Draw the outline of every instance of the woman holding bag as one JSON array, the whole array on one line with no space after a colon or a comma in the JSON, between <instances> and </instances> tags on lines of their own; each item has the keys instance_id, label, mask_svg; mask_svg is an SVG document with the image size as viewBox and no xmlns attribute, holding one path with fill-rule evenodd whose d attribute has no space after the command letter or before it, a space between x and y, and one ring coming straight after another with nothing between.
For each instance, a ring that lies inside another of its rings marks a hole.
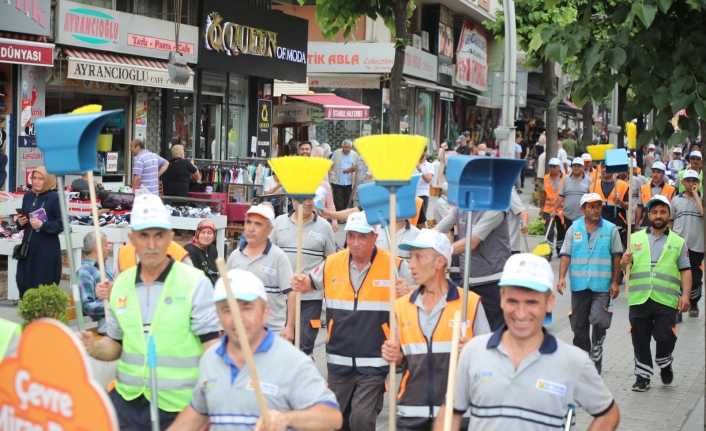
<instances>
[{"instance_id":1,"label":"woman holding bag","mask_svg":"<svg viewBox=\"0 0 706 431\"><path fill-rule=\"evenodd\" d=\"M24 195L22 203L22 211L17 220L17 226L25 231L21 242L30 244L25 257L18 260L16 282L22 299L28 289L44 285L59 284L62 270L62 261L59 236L63 231L59 201L59 195L56 190L56 176L47 173L46 168L42 166L35 169L31 176L32 190Z\"/></svg>"},{"instance_id":2,"label":"woman holding bag","mask_svg":"<svg viewBox=\"0 0 706 431\"><path fill-rule=\"evenodd\" d=\"M219 276L215 261L218 257L217 247L214 243L216 236L216 229L214 223L210 220L206 220L201 221L197 226L196 232L190 243L185 245L184 249L188 252L194 267L203 271L207 278L209 278L214 285Z\"/></svg>"}]
</instances>

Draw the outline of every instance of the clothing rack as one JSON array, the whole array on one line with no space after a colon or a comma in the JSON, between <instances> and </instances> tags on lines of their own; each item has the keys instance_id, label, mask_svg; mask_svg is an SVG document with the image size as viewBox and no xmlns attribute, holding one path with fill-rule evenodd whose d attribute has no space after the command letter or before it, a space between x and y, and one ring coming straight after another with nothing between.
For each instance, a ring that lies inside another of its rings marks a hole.
<instances>
[{"instance_id":1,"label":"clothing rack","mask_svg":"<svg viewBox=\"0 0 706 431\"><path fill-rule=\"evenodd\" d=\"M205 184L213 185L213 191L219 193L227 193L229 185L235 184L247 186L248 193L248 200L260 194L265 177L268 176L271 170L267 162L268 158L250 157L237 157L230 160L192 159L194 164L202 172L202 183Z\"/></svg>"}]
</instances>

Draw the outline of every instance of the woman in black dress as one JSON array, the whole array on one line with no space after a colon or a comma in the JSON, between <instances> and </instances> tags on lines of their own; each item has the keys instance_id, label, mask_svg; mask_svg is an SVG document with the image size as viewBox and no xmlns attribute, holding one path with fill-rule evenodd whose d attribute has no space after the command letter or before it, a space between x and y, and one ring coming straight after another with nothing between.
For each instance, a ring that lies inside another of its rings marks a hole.
<instances>
[{"instance_id":1,"label":"woman in black dress","mask_svg":"<svg viewBox=\"0 0 706 431\"><path fill-rule=\"evenodd\" d=\"M216 229L214 223L210 220L205 219L198 224L196 232L190 243L185 245L185 249L189 254L195 268L201 269L214 285L219 277L215 260L218 256L217 248L214 242L216 234Z\"/></svg>"},{"instance_id":2,"label":"woman in black dress","mask_svg":"<svg viewBox=\"0 0 706 431\"><path fill-rule=\"evenodd\" d=\"M22 208L24 215L20 215L17 220L17 226L24 230L23 242L30 242L29 251L26 258L18 261L16 280L21 300L28 289L44 285L59 284L62 270L62 261L59 236L63 231L59 201L59 195L56 190L56 179L54 175L48 174L45 167L39 167L34 170L31 177L32 185L32 190L24 195L22 203ZM41 209L46 216L46 221L35 218Z\"/></svg>"},{"instance_id":3,"label":"woman in black dress","mask_svg":"<svg viewBox=\"0 0 706 431\"><path fill-rule=\"evenodd\" d=\"M194 164L190 161L184 158L184 149L183 145L174 145L172 148L173 159L169 161L169 166L165 172L160 177L163 187L163 196L169 196L188 197L189 185L192 175L196 175L196 180L200 181L200 173Z\"/></svg>"}]
</instances>

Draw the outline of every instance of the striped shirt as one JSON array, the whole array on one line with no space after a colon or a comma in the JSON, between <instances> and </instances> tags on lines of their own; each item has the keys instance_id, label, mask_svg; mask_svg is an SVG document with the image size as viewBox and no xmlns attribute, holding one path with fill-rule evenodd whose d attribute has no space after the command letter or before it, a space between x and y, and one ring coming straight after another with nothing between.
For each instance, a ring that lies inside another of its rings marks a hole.
<instances>
[{"instance_id":1,"label":"striped shirt","mask_svg":"<svg viewBox=\"0 0 706 431\"><path fill-rule=\"evenodd\" d=\"M141 178L140 185L144 185L152 194L159 194L159 176L158 169L168 161L156 154L144 149L135 157L135 161L133 167L133 176L140 176Z\"/></svg>"},{"instance_id":2,"label":"striped shirt","mask_svg":"<svg viewBox=\"0 0 706 431\"><path fill-rule=\"evenodd\" d=\"M81 297L82 307L85 313L91 317L93 321L97 321L104 317L105 312L103 301L97 298L95 291L95 287L101 280L98 262L94 260L84 258L77 272ZM108 281L113 282L114 278L112 270L109 266L105 266L106 277Z\"/></svg>"}]
</instances>

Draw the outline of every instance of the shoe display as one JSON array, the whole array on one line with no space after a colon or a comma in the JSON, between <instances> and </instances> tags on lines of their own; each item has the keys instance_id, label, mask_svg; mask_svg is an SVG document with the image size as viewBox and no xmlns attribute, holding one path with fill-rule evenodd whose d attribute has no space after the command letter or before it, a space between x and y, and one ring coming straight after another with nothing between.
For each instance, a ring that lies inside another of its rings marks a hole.
<instances>
[{"instance_id":1,"label":"shoe display","mask_svg":"<svg viewBox=\"0 0 706 431\"><path fill-rule=\"evenodd\" d=\"M689 317L698 317L699 315L699 311L698 304L693 304L689 310Z\"/></svg>"},{"instance_id":2,"label":"shoe display","mask_svg":"<svg viewBox=\"0 0 706 431\"><path fill-rule=\"evenodd\" d=\"M632 386L632 390L638 392L644 392L650 388L650 380L645 379L638 377L634 385Z\"/></svg>"},{"instance_id":3,"label":"shoe display","mask_svg":"<svg viewBox=\"0 0 706 431\"><path fill-rule=\"evenodd\" d=\"M672 367L671 365L667 366L669 367L661 368L660 375L662 381L664 385L669 385L672 383L673 379L673 372Z\"/></svg>"}]
</instances>

